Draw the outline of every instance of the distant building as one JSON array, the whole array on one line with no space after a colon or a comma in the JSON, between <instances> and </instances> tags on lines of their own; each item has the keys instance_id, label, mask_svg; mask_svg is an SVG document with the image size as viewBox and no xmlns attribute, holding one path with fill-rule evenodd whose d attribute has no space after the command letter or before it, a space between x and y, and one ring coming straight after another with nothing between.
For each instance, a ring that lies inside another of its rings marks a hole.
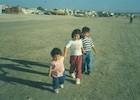
<instances>
[{"instance_id":1,"label":"distant building","mask_svg":"<svg viewBox=\"0 0 140 100\"><path fill-rule=\"evenodd\" d=\"M26 9L28 8L22 8L21 11L21 13L26 14L37 14L41 11L35 8Z\"/></svg>"},{"instance_id":2,"label":"distant building","mask_svg":"<svg viewBox=\"0 0 140 100\"><path fill-rule=\"evenodd\" d=\"M17 6L15 7L5 8L5 13L20 13L21 11L21 7Z\"/></svg>"}]
</instances>

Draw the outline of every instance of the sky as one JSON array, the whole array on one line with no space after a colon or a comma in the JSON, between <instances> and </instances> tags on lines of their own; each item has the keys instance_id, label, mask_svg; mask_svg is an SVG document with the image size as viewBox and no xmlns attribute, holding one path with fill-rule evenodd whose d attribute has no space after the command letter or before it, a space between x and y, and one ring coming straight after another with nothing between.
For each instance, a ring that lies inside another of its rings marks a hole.
<instances>
[{"instance_id":1,"label":"sky","mask_svg":"<svg viewBox=\"0 0 140 100\"><path fill-rule=\"evenodd\" d=\"M5 4L9 5L10 6L19 6L28 8L32 8L43 7L45 9L61 8L76 9L87 10L102 11L119 12L140 12L140 0L0 0L0 5Z\"/></svg>"}]
</instances>

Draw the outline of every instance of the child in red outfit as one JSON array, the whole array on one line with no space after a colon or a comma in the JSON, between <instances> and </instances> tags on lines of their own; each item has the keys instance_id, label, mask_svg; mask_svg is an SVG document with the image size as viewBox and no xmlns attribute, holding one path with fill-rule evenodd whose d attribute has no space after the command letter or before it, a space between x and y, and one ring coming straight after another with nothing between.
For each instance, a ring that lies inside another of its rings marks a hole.
<instances>
[{"instance_id":1,"label":"child in red outfit","mask_svg":"<svg viewBox=\"0 0 140 100\"><path fill-rule=\"evenodd\" d=\"M81 74L82 59L82 51L84 51L83 48L82 42L80 38L81 32L79 29L75 29L72 33L72 40L70 40L64 49L64 56L66 59L68 48L70 48L70 71L69 71L71 76L74 78L75 78L75 71L76 73L76 84L80 84Z\"/></svg>"}]
</instances>

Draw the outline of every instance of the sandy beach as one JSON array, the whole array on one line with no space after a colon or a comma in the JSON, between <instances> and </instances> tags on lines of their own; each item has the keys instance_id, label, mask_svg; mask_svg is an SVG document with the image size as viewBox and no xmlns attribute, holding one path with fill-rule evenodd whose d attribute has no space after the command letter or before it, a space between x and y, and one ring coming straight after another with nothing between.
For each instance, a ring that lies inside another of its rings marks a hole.
<instances>
[{"instance_id":1,"label":"sandy beach","mask_svg":"<svg viewBox=\"0 0 140 100\"><path fill-rule=\"evenodd\" d=\"M129 23L129 18L124 16L106 18L87 18L67 16L38 15L2 14L0 16L0 100L140 100L140 61L139 63L140 55L140 18L135 18L132 24ZM81 84L76 86L75 80L69 77L69 52L65 62L66 76L67 74L66 80L64 85L64 89L59 89L60 93L58 94L53 93L52 82L52 78L47 76L47 74L49 67L49 63L52 58L50 54L51 50L55 47L59 47L62 51L67 42L71 39L71 32L77 28L81 29L85 26L87 26L91 29L90 36L93 40L95 46L97 50L96 55L93 51L93 70L92 75L82 75Z\"/></svg>"}]
</instances>

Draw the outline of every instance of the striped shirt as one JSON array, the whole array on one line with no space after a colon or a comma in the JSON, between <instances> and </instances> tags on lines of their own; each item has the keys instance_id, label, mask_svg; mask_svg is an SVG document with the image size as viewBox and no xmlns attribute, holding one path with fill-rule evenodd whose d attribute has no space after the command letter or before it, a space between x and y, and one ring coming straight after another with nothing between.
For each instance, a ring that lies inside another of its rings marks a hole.
<instances>
[{"instance_id":1,"label":"striped shirt","mask_svg":"<svg viewBox=\"0 0 140 100\"><path fill-rule=\"evenodd\" d=\"M82 38L83 47L85 51L91 51L92 46L94 46L92 39L89 37L85 38Z\"/></svg>"}]
</instances>

